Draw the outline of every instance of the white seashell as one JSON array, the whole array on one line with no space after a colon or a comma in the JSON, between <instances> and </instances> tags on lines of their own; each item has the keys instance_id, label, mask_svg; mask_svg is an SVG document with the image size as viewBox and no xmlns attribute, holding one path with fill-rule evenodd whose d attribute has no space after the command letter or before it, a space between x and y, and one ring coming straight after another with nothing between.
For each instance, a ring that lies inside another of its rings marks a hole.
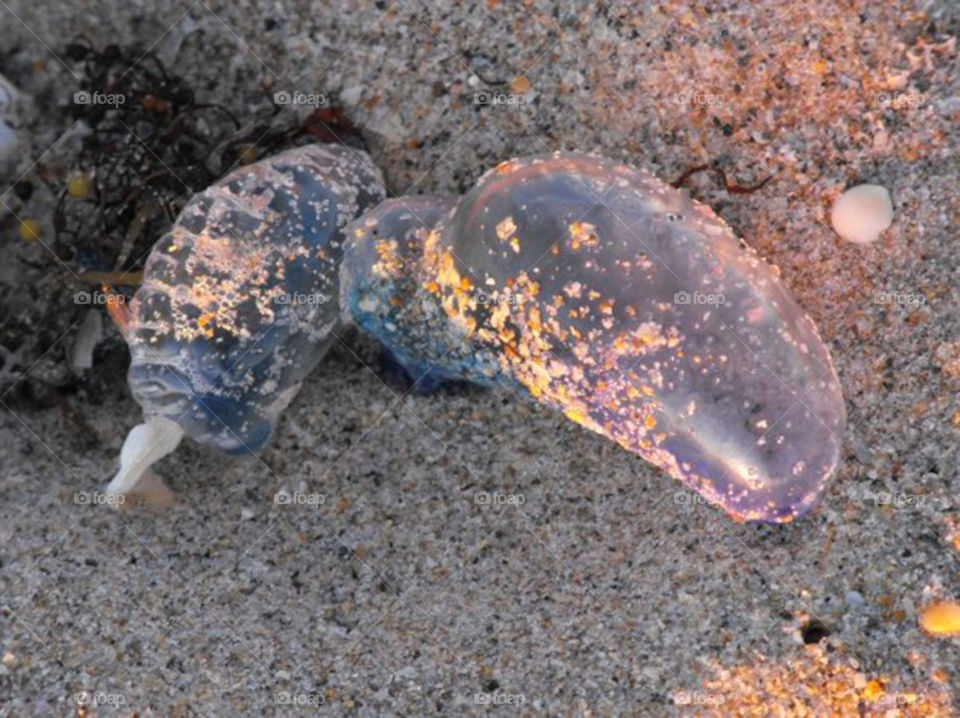
<instances>
[{"instance_id":1,"label":"white seashell","mask_svg":"<svg viewBox=\"0 0 960 718\"><path fill-rule=\"evenodd\" d=\"M142 424L138 425L131 429L123 444L120 457L120 469L106 489L108 495L119 495L131 492L147 474L151 466L176 449L183 436L183 430L174 422L163 417L154 417Z\"/></svg>"},{"instance_id":2,"label":"white seashell","mask_svg":"<svg viewBox=\"0 0 960 718\"><path fill-rule=\"evenodd\" d=\"M891 225L893 220L893 208L889 192L884 186L870 184L862 184L849 189L837 199L832 208L831 215L831 226L842 239L859 244L868 244L877 240L883 231Z\"/></svg>"}]
</instances>

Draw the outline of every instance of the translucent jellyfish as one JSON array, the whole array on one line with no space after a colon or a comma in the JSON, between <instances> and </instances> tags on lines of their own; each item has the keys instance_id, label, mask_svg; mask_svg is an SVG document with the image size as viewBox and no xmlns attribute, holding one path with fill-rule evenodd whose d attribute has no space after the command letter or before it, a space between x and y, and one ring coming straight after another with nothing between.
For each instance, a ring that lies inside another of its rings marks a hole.
<instances>
[{"instance_id":1,"label":"translucent jellyfish","mask_svg":"<svg viewBox=\"0 0 960 718\"><path fill-rule=\"evenodd\" d=\"M450 200L427 198L382 204L350 227L341 288L342 306L414 372L502 385L549 406L655 464L739 520L786 522L814 506L839 462L845 419L844 401L832 362L815 326L786 290L775 269L744 243L711 210L645 172L603 158L580 154L556 154L504 162L489 172L449 211Z\"/></svg>"},{"instance_id":2,"label":"translucent jellyfish","mask_svg":"<svg viewBox=\"0 0 960 718\"><path fill-rule=\"evenodd\" d=\"M165 436L158 428L174 426L187 437L234 454L258 450L267 442L279 415L299 390L301 381L329 349L340 321L338 302L338 270L346 223L384 198L382 177L364 152L337 146L309 144L234 171L190 201L171 230L156 243L146 263L143 283L128 306L113 307L131 351L129 384L150 429L136 436ZM149 451L149 443L132 438L125 466L137 469L120 472L110 489L119 493L133 485L144 468L133 454Z\"/></svg>"}]
</instances>

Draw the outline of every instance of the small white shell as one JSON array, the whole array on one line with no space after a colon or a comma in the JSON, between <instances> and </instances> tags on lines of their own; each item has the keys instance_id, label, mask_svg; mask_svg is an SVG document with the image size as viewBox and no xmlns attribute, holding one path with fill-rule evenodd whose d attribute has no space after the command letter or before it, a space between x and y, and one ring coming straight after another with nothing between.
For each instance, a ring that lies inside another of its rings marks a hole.
<instances>
[{"instance_id":1,"label":"small white shell","mask_svg":"<svg viewBox=\"0 0 960 718\"><path fill-rule=\"evenodd\" d=\"M893 208L889 192L884 186L869 184L862 184L849 189L835 201L831 213L831 223L833 228L840 237L848 241L859 244L868 244L877 240L883 231L891 225L893 220Z\"/></svg>"},{"instance_id":2,"label":"small white shell","mask_svg":"<svg viewBox=\"0 0 960 718\"><path fill-rule=\"evenodd\" d=\"M74 343L72 365L74 369L82 371L93 367L93 354L96 347L103 337L102 320L101 312L96 309L88 309L76 336Z\"/></svg>"},{"instance_id":3,"label":"small white shell","mask_svg":"<svg viewBox=\"0 0 960 718\"><path fill-rule=\"evenodd\" d=\"M136 426L128 433L121 450L119 470L105 490L108 495L126 494L132 490L145 478L151 466L176 449L185 433L178 424L164 417L153 417L144 423Z\"/></svg>"}]
</instances>

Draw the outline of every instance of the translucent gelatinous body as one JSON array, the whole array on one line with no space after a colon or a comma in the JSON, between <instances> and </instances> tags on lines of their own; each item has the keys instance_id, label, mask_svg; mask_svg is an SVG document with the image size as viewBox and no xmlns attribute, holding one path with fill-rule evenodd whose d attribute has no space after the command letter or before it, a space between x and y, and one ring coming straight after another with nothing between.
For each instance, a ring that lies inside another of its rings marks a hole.
<instances>
[{"instance_id":1,"label":"translucent gelatinous body","mask_svg":"<svg viewBox=\"0 0 960 718\"><path fill-rule=\"evenodd\" d=\"M382 339L400 328L390 319L399 309L396 303L417 297L422 272L423 252L429 228L452 211L457 201L456 197L417 196L385 200L347 230L356 241L348 238L346 252L341 265L341 305L349 319L361 328ZM466 373L453 366L437 366L433 358L445 352L447 340L443 333L429 328L446 326L447 318L438 303L429 300L406 303L402 309L404 328L415 331L425 342L438 342L428 349L413 342L384 340L383 344L412 377L426 383L459 378ZM417 332L416 327L424 327L424 332Z\"/></svg>"},{"instance_id":2,"label":"translucent gelatinous body","mask_svg":"<svg viewBox=\"0 0 960 718\"><path fill-rule=\"evenodd\" d=\"M375 208L348 229L348 262L341 275L341 304L397 357L414 365L414 371L508 386L564 412L570 419L605 436L670 473L739 520L788 521L812 508L839 461L845 411L840 387L828 353L813 323L786 291L776 269L755 255L712 211L646 173L603 158L575 153L508 161L487 173L449 212L450 200L395 200Z\"/></svg>"},{"instance_id":3,"label":"translucent gelatinous body","mask_svg":"<svg viewBox=\"0 0 960 718\"><path fill-rule=\"evenodd\" d=\"M298 391L300 382L330 347L339 318L337 277L345 224L384 197L381 176L365 153L343 147L312 145L291 150L236 170L191 200L173 227L154 247L146 264L143 283L130 304L125 331L132 357L128 381L147 418L163 417L179 424L187 436L234 453L258 449L267 441L278 415Z\"/></svg>"}]
</instances>

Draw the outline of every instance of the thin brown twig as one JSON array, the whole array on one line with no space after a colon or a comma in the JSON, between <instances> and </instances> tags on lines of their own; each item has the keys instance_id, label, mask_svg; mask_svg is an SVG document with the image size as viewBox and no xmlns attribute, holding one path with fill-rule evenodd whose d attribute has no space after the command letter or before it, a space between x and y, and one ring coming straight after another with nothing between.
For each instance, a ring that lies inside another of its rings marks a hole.
<instances>
[{"instance_id":1,"label":"thin brown twig","mask_svg":"<svg viewBox=\"0 0 960 718\"><path fill-rule=\"evenodd\" d=\"M687 170L675 181L671 184L678 189L688 178L697 173L705 171L712 171L718 173L722 181L727 192L734 194L746 194L754 192L763 187L774 175L769 175L761 181L753 185L747 186L743 186L731 183L722 168L710 165L698 165Z\"/></svg>"}]
</instances>

